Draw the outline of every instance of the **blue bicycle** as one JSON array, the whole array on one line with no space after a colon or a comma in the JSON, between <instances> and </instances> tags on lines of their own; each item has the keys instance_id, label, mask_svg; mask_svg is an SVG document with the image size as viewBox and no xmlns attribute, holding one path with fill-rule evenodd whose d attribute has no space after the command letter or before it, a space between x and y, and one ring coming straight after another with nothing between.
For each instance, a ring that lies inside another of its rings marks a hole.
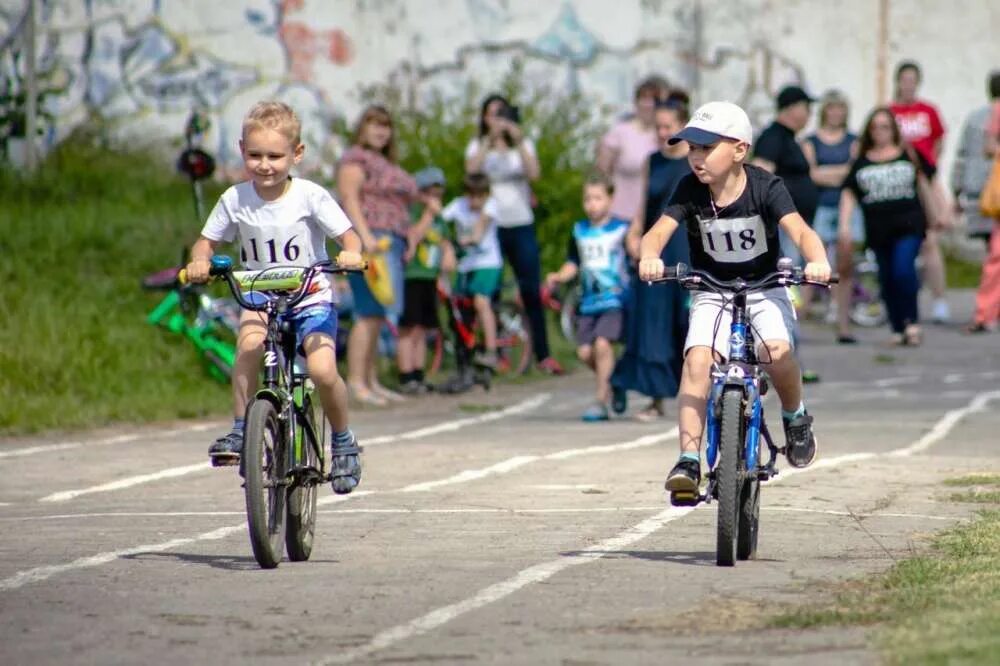
<instances>
[{"instance_id":1,"label":"blue bicycle","mask_svg":"<svg viewBox=\"0 0 1000 666\"><path fill-rule=\"evenodd\" d=\"M806 280L801 268L794 268L790 259L784 258L778 261L777 271L757 281L749 282L742 279L723 281L682 264L666 268L663 277L653 281L676 280L686 289L708 291L723 295L732 306L732 321L729 339L729 354L726 363L714 363L706 417L707 442L706 457L709 468L704 494L672 493L671 502L678 506L692 506L715 499L718 503L717 532L717 565L732 566L736 560L753 559L756 554L759 530L760 483L777 475L776 458L785 448L776 447L765 423L762 400L768 389L768 378L757 357L755 335L747 314L747 294L771 288L808 284L827 287L838 280L832 277L828 284ZM768 460L762 463L760 456L761 438L768 448Z\"/></svg>"}]
</instances>

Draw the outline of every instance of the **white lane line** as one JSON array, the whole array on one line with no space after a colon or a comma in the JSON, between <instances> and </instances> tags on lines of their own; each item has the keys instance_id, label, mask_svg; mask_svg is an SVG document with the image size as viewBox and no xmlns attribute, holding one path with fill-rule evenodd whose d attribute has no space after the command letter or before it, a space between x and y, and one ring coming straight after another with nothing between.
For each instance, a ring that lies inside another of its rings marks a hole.
<instances>
[{"instance_id":1,"label":"white lane line","mask_svg":"<svg viewBox=\"0 0 1000 666\"><path fill-rule=\"evenodd\" d=\"M362 441L362 445L383 444L391 442L416 439L444 432L451 432L473 425L485 423L525 412L539 407L552 397L550 393L542 393L502 410L470 418L449 421L398 435L385 436ZM207 462L171 468L153 473L135 476L87 488L53 493L38 500L42 502L62 502L84 495L118 490L142 484L209 470L212 466Z\"/></svg>"},{"instance_id":2,"label":"white lane line","mask_svg":"<svg viewBox=\"0 0 1000 666\"><path fill-rule=\"evenodd\" d=\"M198 541L219 540L246 529L244 524L217 529L194 537L179 538L164 542L111 551L88 557L80 558L68 563L56 565L38 567L21 572L0 581L0 591L16 589L28 584L41 581L64 572L103 565L123 557L139 554L161 552Z\"/></svg>"},{"instance_id":3,"label":"white lane line","mask_svg":"<svg viewBox=\"0 0 1000 666\"><path fill-rule=\"evenodd\" d=\"M952 384L960 382L964 379L965 375L960 373L951 373L953 374L948 374L942 377L942 381L946 384Z\"/></svg>"},{"instance_id":4,"label":"white lane line","mask_svg":"<svg viewBox=\"0 0 1000 666\"><path fill-rule=\"evenodd\" d=\"M520 572L513 577L485 588L465 600L439 608L413 620L379 632L367 643L332 657L314 663L318 666L354 662L397 643L429 632L462 615L500 600L529 585L543 581L572 566L596 560L640 540L653 533L669 522L685 515L693 509L671 507L612 538L584 549L578 554L566 556L530 567ZM884 455L908 455L923 450L942 438L967 414L983 409L987 402L1000 396L999 391L979 395L967 407L946 413L929 433L910 446ZM876 453L862 452L833 458L821 459L808 468L791 468L772 480L772 484L794 475L877 457Z\"/></svg>"},{"instance_id":5,"label":"white lane line","mask_svg":"<svg viewBox=\"0 0 1000 666\"><path fill-rule=\"evenodd\" d=\"M615 536L571 554L524 569L513 577L482 589L475 595L462 601L436 609L412 621L377 633L370 642L315 663L321 665L355 662L394 644L431 631L460 616L504 598L529 585L544 581L568 568L600 559L608 554L622 550L655 532L667 523L682 517L694 509L670 507Z\"/></svg>"},{"instance_id":6,"label":"white lane line","mask_svg":"<svg viewBox=\"0 0 1000 666\"><path fill-rule=\"evenodd\" d=\"M648 436L616 445L587 447L583 449L571 449L540 457L530 456L518 456L480 470L469 470L438 481L433 481L426 484L414 484L400 489L388 491L356 491L348 495L336 495L324 497L318 500L318 507L366 496L396 492L415 492L474 480L516 469L525 463L515 464L511 461L519 461L525 458L542 459L557 456L567 457L569 453L576 451L585 451L596 453L612 450L628 450L640 445L647 446L676 436L676 428L661 436ZM124 554L132 554L137 550L133 548L122 551L112 551L87 558L82 558L63 565L47 566L27 570L5 579L0 580L0 592L21 587L27 584L44 580L54 575L67 571L104 564L113 561ZM164 542L171 545L155 544L149 548L165 550L175 546L198 541L222 538L215 535L221 530L214 530L197 536L185 539ZM229 534L246 529L245 523L221 529L230 530Z\"/></svg>"},{"instance_id":7,"label":"white lane line","mask_svg":"<svg viewBox=\"0 0 1000 666\"><path fill-rule=\"evenodd\" d=\"M152 441L181 434L202 431L217 427L217 423L202 423L175 429L149 432L139 432L93 440L68 442L48 445L39 445L5 451L0 451L0 459L25 456L77 448L84 446L94 446L126 443L142 439Z\"/></svg>"},{"instance_id":8,"label":"white lane line","mask_svg":"<svg viewBox=\"0 0 1000 666\"><path fill-rule=\"evenodd\" d=\"M960 521L966 518L958 516L944 516L923 514L905 513L854 513L845 511L777 506L770 507L761 507L761 511L815 513L848 517L855 517L864 519L869 518L889 517L894 518L908 518L938 520L946 521L955 520Z\"/></svg>"},{"instance_id":9,"label":"white lane line","mask_svg":"<svg viewBox=\"0 0 1000 666\"><path fill-rule=\"evenodd\" d=\"M38 499L41 502L63 502L84 495L95 493L115 491L146 483L208 470L212 468L209 462L205 462L196 464L165 469L158 472L130 477L88 488L75 490L57 492Z\"/></svg>"},{"instance_id":10,"label":"white lane line","mask_svg":"<svg viewBox=\"0 0 1000 666\"><path fill-rule=\"evenodd\" d=\"M363 446L376 445L416 439L446 432L452 432L471 425L476 425L490 422L538 408L553 397L551 393L542 393L514 405L494 412L490 412L476 416L446 422L408 432L366 439L361 442Z\"/></svg>"},{"instance_id":11,"label":"white lane line","mask_svg":"<svg viewBox=\"0 0 1000 666\"><path fill-rule=\"evenodd\" d=\"M954 427L968 414L983 411L988 403L994 400L1000 399L1000 391L993 391L979 394L964 407L955 409L948 412L932 427L930 431L911 445L891 452L886 455L906 457L924 451L948 435Z\"/></svg>"},{"instance_id":12,"label":"white lane line","mask_svg":"<svg viewBox=\"0 0 1000 666\"><path fill-rule=\"evenodd\" d=\"M886 378L877 380L871 383L875 386L882 388L893 386L903 385L916 383L920 381L921 377L909 375L905 376Z\"/></svg>"},{"instance_id":13,"label":"white lane line","mask_svg":"<svg viewBox=\"0 0 1000 666\"><path fill-rule=\"evenodd\" d=\"M353 663L397 643L429 632L465 614L498 601L530 585L542 582L571 567L596 561L608 555L622 550L654 533L669 522L676 520L693 511L693 507L676 507L672 506L612 537L574 553L527 568L510 578L482 589L472 597L434 610L409 622L378 632L368 643L319 661L313 662L314 666L329 666L333 664ZM776 482L795 474L875 456L852 454L840 457L825 459L826 465L816 464L808 468L788 470L771 482Z\"/></svg>"}]
</instances>

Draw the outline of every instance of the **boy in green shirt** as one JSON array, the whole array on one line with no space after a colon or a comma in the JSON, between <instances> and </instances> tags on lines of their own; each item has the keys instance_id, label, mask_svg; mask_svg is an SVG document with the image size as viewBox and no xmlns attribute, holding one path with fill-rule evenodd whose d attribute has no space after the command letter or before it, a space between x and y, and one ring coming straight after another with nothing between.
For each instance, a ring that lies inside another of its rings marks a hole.
<instances>
[{"instance_id":1,"label":"boy in green shirt","mask_svg":"<svg viewBox=\"0 0 1000 666\"><path fill-rule=\"evenodd\" d=\"M430 388L424 377L427 346L427 332L439 329L437 283L441 273L454 270L455 262L454 248L448 240L447 225L440 215L444 193L445 179L442 170L431 165L415 174L421 202L412 208L413 224L410 229L405 273L403 312L399 322L397 357L401 392L409 394L426 393Z\"/></svg>"}]
</instances>

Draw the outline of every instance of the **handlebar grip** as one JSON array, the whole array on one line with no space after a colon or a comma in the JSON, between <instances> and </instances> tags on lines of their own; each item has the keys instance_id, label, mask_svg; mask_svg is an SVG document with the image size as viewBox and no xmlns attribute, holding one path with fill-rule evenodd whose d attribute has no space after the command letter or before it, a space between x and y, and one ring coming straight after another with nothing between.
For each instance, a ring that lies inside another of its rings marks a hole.
<instances>
[{"instance_id":1,"label":"handlebar grip","mask_svg":"<svg viewBox=\"0 0 1000 666\"><path fill-rule=\"evenodd\" d=\"M183 268L178 271L177 276L177 283L183 286L188 283L187 274L186 268Z\"/></svg>"},{"instance_id":2,"label":"handlebar grip","mask_svg":"<svg viewBox=\"0 0 1000 666\"><path fill-rule=\"evenodd\" d=\"M667 279L682 279L687 277L689 269L687 265L681 262L673 266L666 266L664 269L664 273L663 277Z\"/></svg>"}]
</instances>

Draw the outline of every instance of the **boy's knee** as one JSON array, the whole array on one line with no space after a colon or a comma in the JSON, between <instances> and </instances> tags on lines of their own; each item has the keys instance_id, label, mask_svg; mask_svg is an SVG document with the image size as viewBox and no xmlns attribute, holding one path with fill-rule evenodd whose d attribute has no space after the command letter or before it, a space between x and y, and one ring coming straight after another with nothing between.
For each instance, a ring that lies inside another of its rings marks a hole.
<instances>
[{"instance_id":1,"label":"boy's knee","mask_svg":"<svg viewBox=\"0 0 1000 666\"><path fill-rule=\"evenodd\" d=\"M603 353L611 350L612 346L610 342L605 338L603 337L597 337L593 344L595 352Z\"/></svg>"},{"instance_id":2,"label":"boy's knee","mask_svg":"<svg viewBox=\"0 0 1000 666\"><path fill-rule=\"evenodd\" d=\"M794 360L794 354L791 345L788 341L780 340L768 340L763 343L764 350L757 356L763 360L769 360L771 364L782 364Z\"/></svg>"},{"instance_id":3,"label":"boy's knee","mask_svg":"<svg viewBox=\"0 0 1000 666\"><path fill-rule=\"evenodd\" d=\"M585 363L589 363L593 356L593 347L590 345L582 345L577 348L577 355L578 359Z\"/></svg>"},{"instance_id":4,"label":"boy's knee","mask_svg":"<svg viewBox=\"0 0 1000 666\"><path fill-rule=\"evenodd\" d=\"M697 346L691 348L684 357L684 370L685 374L698 378L707 377L711 370L713 362L713 351L710 347Z\"/></svg>"}]
</instances>

